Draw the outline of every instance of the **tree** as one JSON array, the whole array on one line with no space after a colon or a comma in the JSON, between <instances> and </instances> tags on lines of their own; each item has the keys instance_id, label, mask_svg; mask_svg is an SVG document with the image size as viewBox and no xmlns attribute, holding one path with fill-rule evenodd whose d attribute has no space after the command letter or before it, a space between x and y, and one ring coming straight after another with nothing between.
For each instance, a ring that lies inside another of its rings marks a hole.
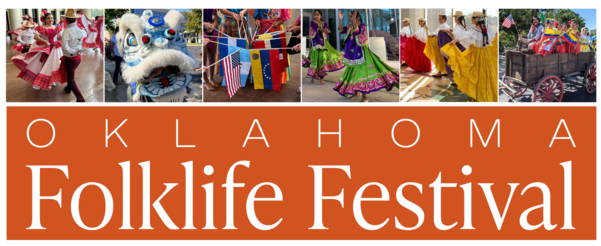
<instances>
[{"instance_id":1,"label":"tree","mask_svg":"<svg viewBox=\"0 0 601 246\"><path fill-rule=\"evenodd\" d=\"M100 16L104 15L104 11L101 9L93 9L92 14L93 17Z\"/></svg>"},{"instance_id":2,"label":"tree","mask_svg":"<svg viewBox=\"0 0 601 246\"><path fill-rule=\"evenodd\" d=\"M191 34L196 34L201 33L202 27L202 9L191 9L191 12L182 12L186 18L185 25L185 30L189 32Z\"/></svg>"},{"instance_id":3,"label":"tree","mask_svg":"<svg viewBox=\"0 0 601 246\"><path fill-rule=\"evenodd\" d=\"M115 23L116 25L115 20L119 18L123 15L130 12L130 10L128 9L105 9L105 29L111 33L114 33L116 28Z\"/></svg>"}]
</instances>

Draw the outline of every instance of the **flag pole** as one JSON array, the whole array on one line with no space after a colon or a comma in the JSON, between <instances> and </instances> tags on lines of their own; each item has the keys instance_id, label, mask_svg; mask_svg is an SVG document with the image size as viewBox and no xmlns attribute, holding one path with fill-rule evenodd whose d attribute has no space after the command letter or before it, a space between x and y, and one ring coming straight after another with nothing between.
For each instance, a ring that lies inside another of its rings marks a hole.
<instances>
[{"instance_id":1,"label":"flag pole","mask_svg":"<svg viewBox=\"0 0 601 246\"><path fill-rule=\"evenodd\" d=\"M236 53L237 52L238 52L242 49L238 49L240 50L237 50L234 52L228 55L223 58L208 66L205 66L208 68L213 66L217 64L223 60L224 59Z\"/></svg>"}]
</instances>

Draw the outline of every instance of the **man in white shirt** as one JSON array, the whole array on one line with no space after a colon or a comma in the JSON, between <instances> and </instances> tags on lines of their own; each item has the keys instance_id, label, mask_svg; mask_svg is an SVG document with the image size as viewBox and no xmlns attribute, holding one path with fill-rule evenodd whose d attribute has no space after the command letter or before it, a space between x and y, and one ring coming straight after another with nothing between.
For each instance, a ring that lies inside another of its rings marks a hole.
<instances>
[{"instance_id":1,"label":"man in white shirt","mask_svg":"<svg viewBox=\"0 0 601 246\"><path fill-rule=\"evenodd\" d=\"M445 22L447 22L447 16L443 14L441 14L440 16L439 14L438 20L440 25L439 26L434 32L430 34L430 37L437 36L438 36L438 33L443 30L449 30L451 29L449 25Z\"/></svg>"},{"instance_id":2,"label":"man in white shirt","mask_svg":"<svg viewBox=\"0 0 601 246\"><path fill-rule=\"evenodd\" d=\"M74 78L75 76L75 72L81 61L81 55L83 39L87 36L84 30L81 29L77 26L76 19L82 17L75 14L74 9L68 9L66 13L65 18L67 25L62 33L62 49L67 73L67 85L65 88L65 92L69 93L73 92L77 99L77 102L86 102L79 90Z\"/></svg>"}]
</instances>

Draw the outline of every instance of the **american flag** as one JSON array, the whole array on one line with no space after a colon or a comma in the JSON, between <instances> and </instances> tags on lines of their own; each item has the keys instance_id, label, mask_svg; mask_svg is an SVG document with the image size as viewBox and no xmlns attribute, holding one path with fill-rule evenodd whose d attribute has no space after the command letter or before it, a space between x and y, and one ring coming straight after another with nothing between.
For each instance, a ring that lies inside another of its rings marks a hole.
<instances>
[{"instance_id":1,"label":"american flag","mask_svg":"<svg viewBox=\"0 0 601 246\"><path fill-rule=\"evenodd\" d=\"M241 86L241 77L240 70L241 72L240 54L238 50L230 55L223 59L224 73L224 77L227 87L229 97L232 98L233 96Z\"/></svg>"},{"instance_id":2,"label":"american flag","mask_svg":"<svg viewBox=\"0 0 601 246\"><path fill-rule=\"evenodd\" d=\"M509 14L503 22L502 25L503 26L507 28L509 28L513 25L515 24L511 14Z\"/></svg>"}]
</instances>

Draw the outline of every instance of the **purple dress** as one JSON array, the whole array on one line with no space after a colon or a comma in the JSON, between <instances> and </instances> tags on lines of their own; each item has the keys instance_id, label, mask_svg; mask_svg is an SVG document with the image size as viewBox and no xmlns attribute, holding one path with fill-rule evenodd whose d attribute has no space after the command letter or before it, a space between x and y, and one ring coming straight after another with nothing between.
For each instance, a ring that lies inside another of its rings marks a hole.
<instances>
[{"instance_id":1,"label":"purple dress","mask_svg":"<svg viewBox=\"0 0 601 246\"><path fill-rule=\"evenodd\" d=\"M438 40L439 50L443 47L448 43L454 40L453 39L449 34L448 34L442 31L439 31L438 36ZM450 80L453 81L453 71L448 63L448 56L441 51L440 51L443 56L445 63L447 75ZM458 43L456 43L457 48L459 48L459 50L463 52L465 49L462 44Z\"/></svg>"},{"instance_id":2,"label":"purple dress","mask_svg":"<svg viewBox=\"0 0 601 246\"><path fill-rule=\"evenodd\" d=\"M326 30L330 30L325 21L319 24L313 20L310 25L310 30L309 34L312 40L312 47L309 56L308 76L318 79L326 76L328 72L333 72L344 68L342 61L342 55L327 42L326 37L326 33L318 31L321 28Z\"/></svg>"}]
</instances>

